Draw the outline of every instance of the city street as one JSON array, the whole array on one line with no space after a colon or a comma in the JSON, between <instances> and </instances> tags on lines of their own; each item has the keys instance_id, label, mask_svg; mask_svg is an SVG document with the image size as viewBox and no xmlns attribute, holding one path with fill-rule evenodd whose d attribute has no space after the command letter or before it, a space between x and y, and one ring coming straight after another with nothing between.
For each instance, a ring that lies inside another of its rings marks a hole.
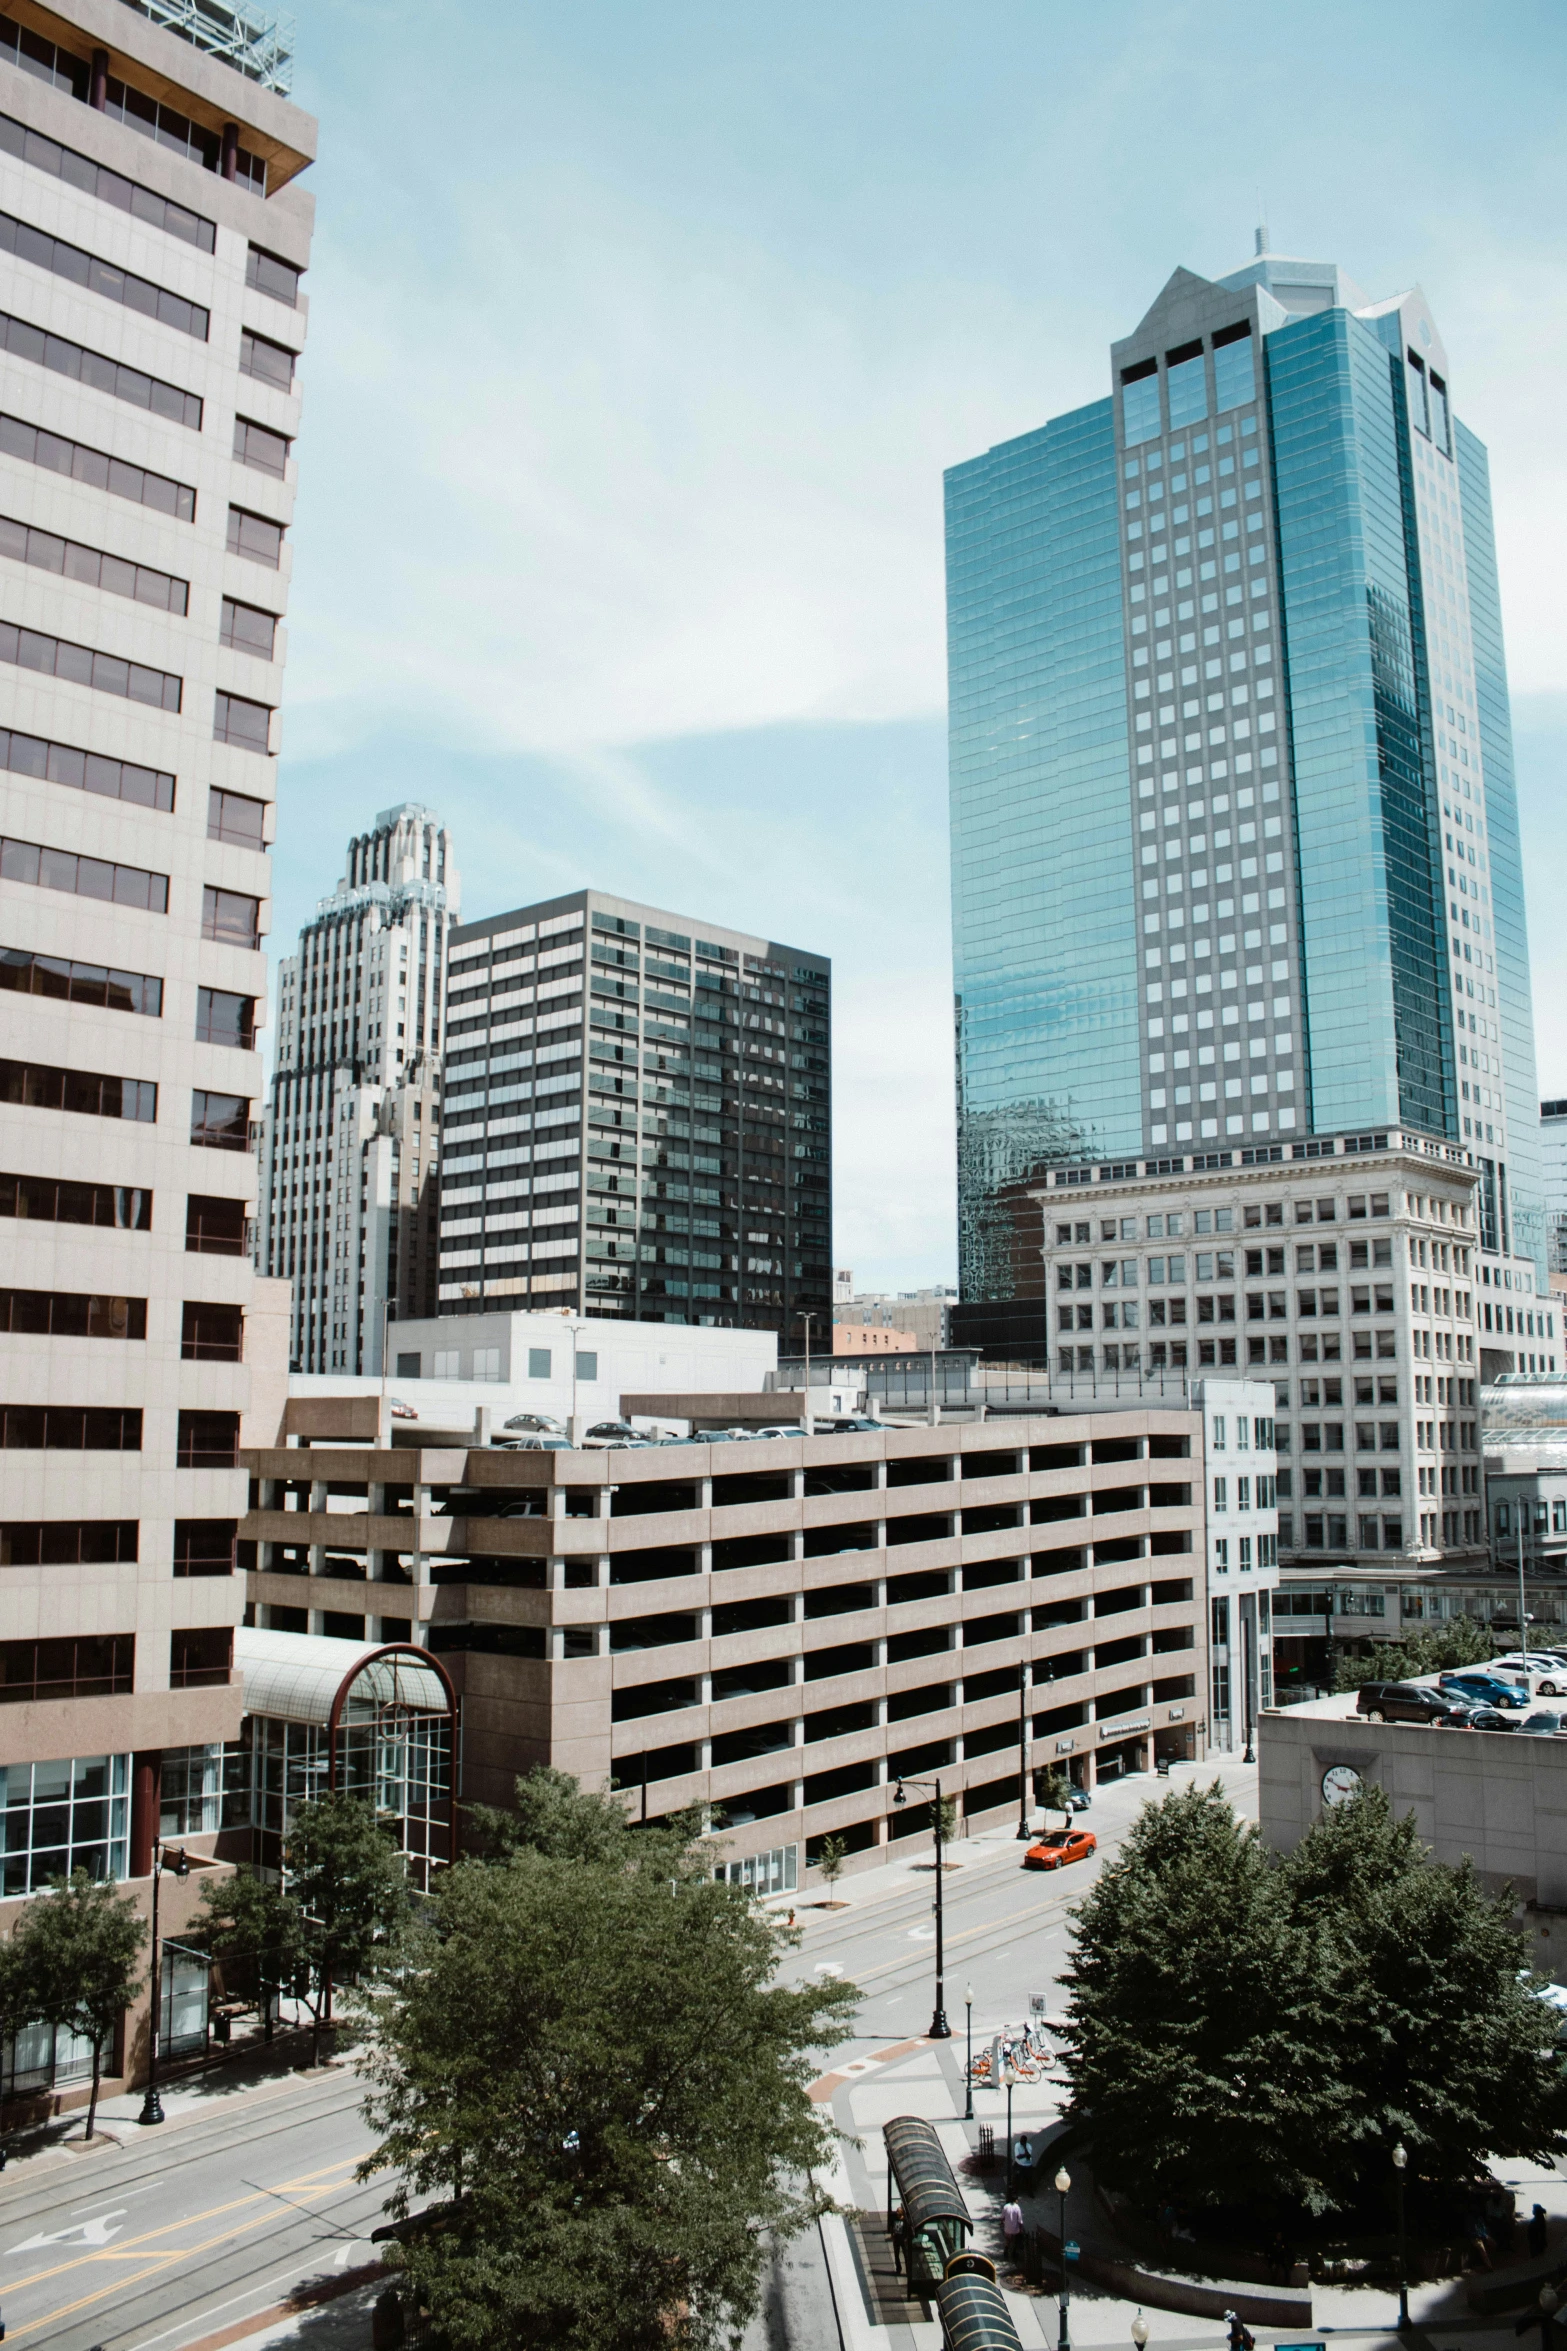
<instances>
[{"instance_id":1,"label":"city street","mask_svg":"<svg viewBox=\"0 0 1567 2351\"><path fill-rule=\"evenodd\" d=\"M1075 1818L1100 1840L1096 1856L1057 1873L1024 1872L1014 1824L952 1846L944 1880L946 2003L955 2043L961 2043L965 2028L964 1993L972 1983L976 2050L999 2028L1027 2017L1030 1994L1043 1994L1053 2015L1060 2010L1055 1980L1069 1950L1069 1916L1146 1803L1197 1782L1221 1781L1241 1814L1256 1817L1257 1768L1223 1757L1198 1766L1177 1766L1168 1782L1141 1774L1096 1790L1091 1811ZM837 1891L846 1909L825 1910L826 1888L811 1892L795 1907L803 1938L790 1975L796 1982L834 1968L863 1988L854 2041L833 2057L836 2065L928 2031L932 2013L935 1926L931 1838L908 1838L893 1861L875 1870L841 1878ZM961 2058L957 2062L957 2113L962 2111Z\"/></svg>"},{"instance_id":2,"label":"city street","mask_svg":"<svg viewBox=\"0 0 1567 2351\"><path fill-rule=\"evenodd\" d=\"M115 2101L106 2125L120 2143L95 2152L14 2162L0 2180L0 2306L9 2344L46 2343L51 2351L178 2351L275 2308L293 2288L372 2261L369 2233L381 2222L385 2184L356 2185L353 2170L373 2142L358 2113L363 2087L347 2068L322 2075L292 2076L210 2102L176 2096L162 2128L138 2128L134 2100Z\"/></svg>"}]
</instances>

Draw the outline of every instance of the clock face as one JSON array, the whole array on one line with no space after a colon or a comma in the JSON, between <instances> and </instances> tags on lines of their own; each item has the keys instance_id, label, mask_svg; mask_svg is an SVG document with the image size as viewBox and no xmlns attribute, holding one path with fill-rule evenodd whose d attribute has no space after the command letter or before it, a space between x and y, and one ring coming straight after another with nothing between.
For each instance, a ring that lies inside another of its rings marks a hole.
<instances>
[{"instance_id":1,"label":"clock face","mask_svg":"<svg viewBox=\"0 0 1567 2351\"><path fill-rule=\"evenodd\" d=\"M1322 1797L1325 1804L1331 1806L1348 1801L1360 1792L1362 1786L1361 1775L1351 1767L1340 1765L1330 1767L1324 1772L1321 1784Z\"/></svg>"}]
</instances>

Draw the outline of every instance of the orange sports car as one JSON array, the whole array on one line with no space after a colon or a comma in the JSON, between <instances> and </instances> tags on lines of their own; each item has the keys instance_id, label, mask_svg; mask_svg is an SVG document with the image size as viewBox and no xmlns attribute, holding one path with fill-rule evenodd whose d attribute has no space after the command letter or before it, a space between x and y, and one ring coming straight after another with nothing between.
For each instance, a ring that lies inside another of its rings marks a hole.
<instances>
[{"instance_id":1,"label":"orange sports car","mask_svg":"<svg viewBox=\"0 0 1567 2351\"><path fill-rule=\"evenodd\" d=\"M1097 1839L1091 1831L1073 1828L1049 1832L1029 1848L1025 1856L1024 1867L1034 1869L1055 1869L1088 1857L1097 1850Z\"/></svg>"}]
</instances>

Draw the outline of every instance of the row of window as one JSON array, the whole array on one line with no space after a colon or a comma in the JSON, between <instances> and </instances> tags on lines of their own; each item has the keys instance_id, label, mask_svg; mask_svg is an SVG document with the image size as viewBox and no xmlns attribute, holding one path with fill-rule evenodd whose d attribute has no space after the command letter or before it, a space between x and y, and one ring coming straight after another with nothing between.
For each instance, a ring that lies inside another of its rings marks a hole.
<instances>
[{"instance_id":1,"label":"row of window","mask_svg":"<svg viewBox=\"0 0 1567 2351\"><path fill-rule=\"evenodd\" d=\"M8 116L0 114L0 153L7 153L85 193L210 255L215 251L215 223ZM9 20L0 19L0 54L6 54L5 27Z\"/></svg>"},{"instance_id":2,"label":"row of window","mask_svg":"<svg viewBox=\"0 0 1567 2351\"><path fill-rule=\"evenodd\" d=\"M142 277L99 258L4 212L0 212L0 250L205 343L208 337L211 316L207 309Z\"/></svg>"},{"instance_id":3,"label":"row of window","mask_svg":"<svg viewBox=\"0 0 1567 2351\"><path fill-rule=\"evenodd\" d=\"M1184 1254L1140 1259L1098 1260L1100 1290L1136 1288L1143 1277L1150 1288L1186 1283L1188 1258ZM1191 1260L1197 1282L1234 1279L1237 1259L1240 1254L1247 1279L1284 1274L1286 1251L1281 1247L1195 1254ZM1297 1273L1336 1272L1339 1268L1338 1243L1296 1244L1295 1266ZM1392 1241L1347 1243L1347 1263L1350 1270L1392 1266ZM1056 1287L1058 1292L1091 1290L1094 1286L1094 1261L1056 1261ZM1140 1266L1146 1264L1146 1274L1140 1277Z\"/></svg>"},{"instance_id":4,"label":"row of window","mask_svg":"<svg viewBox=\"0 0 1567 2351\"><path fill-rule=\"evenodd\" d=\"M0 1521L0 1567L132 1563L139 1559L139 1522L135 1520L49 1521ZM236 1520L175 1520L171 1569L175 1577L227 1575L235 1571Z\"/></svg>"},{"instance_id":5,"label":"row of window","mask_svg":"<svg viewBox=\"0 0 1567 2351\"><path fill-rule=\"evenodd\" d=\"M138 564L0 515L0 555L183 617L189 612L189 583L149 566Z\"/></svg>"},{"instance_id":6,"label":"row of window","mask_svg":"<svg viewBox=\"0 0 1567 2351\"><path fill-rule=\"evenodd\" d=\"M202 430L203 404L199 396L8 314L0 313L0 345L7 353L60 374L196 432Z\"/></svg>"},{"instance_id":7,"label":"row of window","mask_svg":"<svg viewBox=\"0 0 1567 2351\"><path fill-rule=\"evenodd\" d=\"M18 1450L141 1452L143 1443L143 1412L139 1409L22 1405L0 1405L0 1448ZM176 1466L230 1468L237 1465L241 1417L235 1412L179 1412L176 1449Z\"/></svg>"},{"instance_id":8,"label":"row of window","mask_svg":"<svg viewBox=\"0 0 1567 2351\"><path fill-rule=\"evenodd\" d=\"M109 1185L0 1172L0 1216L131 1231L151 1230L153 1195L147 1188ZM240 1257L248 1253L250 1220L244 1201L216 1196L187 1195L185 1251Z\"/></svg>"},{"instance_id":9,"label":"row of window","mask_svg":"<svg viewBox=\"0 0 1567 2351\"><path fill-rule=\"evenodd\" d=\"M0 878L153 912L168 912L168 876L138 868L9 838L0 838ZM202 938L255 949L260 943L260 899L208 884L203 888Z\"/></svg>"},{"instance_id":10,"label":"row of window","mask_svg":"<svg viewBox=\"0 0 1567 2351\"><path fill-rule=\"evenodd\" d=\"M0 1102L145 1123L156 1123L158 1090L156 1082L6 1060L0 1062ZM249 1098L203 1089L192 1089L189 1139L192 1145L240 1151L249 1150ZM240 1024L252 1014L253 999L228 998L219 1002L205 1041L249 1047L249 1034Z\"/></svg>"},{"instance_id":11,"label":"row of window","mask_svg":"<svg viewBox=\"0 0 1567 2351\"><path fill-rule=\"evenodd\" d=\"M1146 1216L1141 1237L1137 1216L1100 1217L1096 1236L1093 1220L1080 1219L1073 1223L1057 1222L1054 1229L1055 1246L1091 1246L1097 1237L1100 1242L1175 1239L1191 1234L1228 1233L1237 1230L1233 1208L1199 1210L1189 1217L1180 1211ZM1240 1212L1244 1229L1279 1226L1290 1220L1299 1225L1316 1222L1331 1223L1338 1221L1339 1203L1331 1196L1295 1201L1293 1219L1286 1218L1286 1202L1246 1203ZM1388 1193L1350 1194L1343 1205L1349 1222L1389 1216L1392 1210Z\"/></svg>"},{"instance_id":12,"label":"row of window","mask_svg":"<svg viewBox=\"0 0 1567 2351\"><path fill-rule=\"evenodd\" d=\"M147 1300L116 1295L0 1288L0 1333L60 1337L64 1336L139 1341L147 1337ZM204 1301L183 1303L182 1312L181 1359L243 1361L243 1310L236 1306Z\"/></svg>"}]
</instances>

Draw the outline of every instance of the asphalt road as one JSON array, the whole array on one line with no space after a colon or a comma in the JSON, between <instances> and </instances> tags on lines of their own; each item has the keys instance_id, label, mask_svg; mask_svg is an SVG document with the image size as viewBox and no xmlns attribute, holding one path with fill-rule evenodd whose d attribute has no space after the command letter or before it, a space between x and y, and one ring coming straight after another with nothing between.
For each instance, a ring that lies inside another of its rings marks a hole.
<instances>
[{"instance_id":1,"label":"asphalt road","mask_svg":"<svg viewBox=\"0 0 1567 2351\"><path fill-rule=\"evenodd\" d=\"M1094 1829L1100 1849L1090 1860L1053 1873L1034 1873L1021 1867L1024 1848L1006 1831L955 1846L943 1878L947 2018L960 2041L965 2031L965 1992L972 1986L975 2048L982 2047L994 2030L1027 2017L1031 1993L1045 1996L1050 2014L1060 2014L1059 1973L1070 1951L1070 1912L1120 1844L1143 1805L1195 1780L1221 1779L1238 1812L1255 1818L1257 1769L1229 1761L1177 1771L1171 1783L1140 1776L1105 1787L1075 1824ZM833 1968L863 1992L854 2037L829 2062L837 2063L928 2032L933 2010L935 1945L933 1848L923 1836L906 1855L881 1868L841 1879L837 1891L849 1907L827 1911L814 1893L796 1908L802 1943L785 1976L802 1982Z\"/></svg>"},{"instance_id":2,"label":"asphalt road","mask_svg":"<svg viewBox=\"0 0 1567 2351\"><path fill-rule=\"evenodd\" d=\"M121 2146L64 2160L14 2163L0 2179L0 2305L7 2343L46 2343L51 2351L173 2351L276 2305L296 2285L373 2259L367 2236L381 2221L386 2184L356 2185L352 2172L373 2141L358 2113L363 2087L347 2072L296 2078L147 2130L116 2119Z\"/></svg>"}]
</instances>

